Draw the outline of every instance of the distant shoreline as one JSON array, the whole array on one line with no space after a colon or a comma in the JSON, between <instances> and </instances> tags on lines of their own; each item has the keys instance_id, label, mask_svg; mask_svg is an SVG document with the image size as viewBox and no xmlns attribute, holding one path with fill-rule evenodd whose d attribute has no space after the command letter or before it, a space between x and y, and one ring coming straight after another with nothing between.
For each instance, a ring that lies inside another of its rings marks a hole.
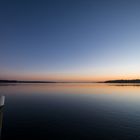
<instances>
[{"instance_id":1,"label":"distant shoreline","mask_svg":"<svg viewBox=\"0 0 140 140\"><path fill-rule=\"evenodd\" d=\"M65 82L61 82L57 81L59 82L53 81L29 81L31 80L28 81L24 80L26 81L22 80L21 81L19 80L0 80L0 83L140 83L140 79L136 79L132 80L112 80L97 82L67 82L69 81Z\"/></svg>"},{"instance_id":2,"label":"distant shoreline","mask_svg":"<svg viewBox=\"0 0 140 140\"><path fill-rule=\"evenodd\" d=\"M106 83L140 83L140 79L135 79L131 80L110 80L103 82Z\"/></svg>"},{"instance_id":3,"label":"distant shoreline","mask_svg":"<svg viewBox=\"0 0 140 140\"><path fill-rule=\"evenodd\" d=\"M19 80L0 80L0 83L99 83L97 82L67 82L69 81L65 82L63 82L57 81L59 82L53 81L28 81L24 80L26 81L22 80L21 81Z\"/></svg>"},{"instance_id":4,"label":"distant shoreline","mask_svg":"<svg viewBox=\"0 0 140 140\"><path fill-rule=\"evenodd\" d=\"M26 81L12 80L0 80L0 83L56 83L58 82L50 81Z\"/></svg>"}]
</instances>

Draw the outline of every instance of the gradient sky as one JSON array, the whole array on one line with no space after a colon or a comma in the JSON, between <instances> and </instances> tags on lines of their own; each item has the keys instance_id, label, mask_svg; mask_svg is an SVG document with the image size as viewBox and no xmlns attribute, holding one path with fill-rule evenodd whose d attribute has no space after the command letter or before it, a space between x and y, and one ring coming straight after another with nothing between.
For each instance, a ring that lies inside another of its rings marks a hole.
<instances>
[{"instance_id":1,"label":"gradient sky","mask_svg":"<svg viewBox=\"0 0 140 140\"><path fill-rule=\"evenodd\" d=\"M119 79L140 78L140 0L47 0L43 1L39 0L1 0L0 3L0 79L46 80L67 81L72 81L77 80L88 81L103 80L115 78Z\"/></svg>"}]
</instances>

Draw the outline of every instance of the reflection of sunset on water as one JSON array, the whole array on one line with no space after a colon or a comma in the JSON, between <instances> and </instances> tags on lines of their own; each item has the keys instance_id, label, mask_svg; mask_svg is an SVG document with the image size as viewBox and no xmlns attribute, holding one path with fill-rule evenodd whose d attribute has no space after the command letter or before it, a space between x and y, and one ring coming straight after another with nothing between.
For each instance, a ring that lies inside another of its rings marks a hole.
<instances>
[{"instance_id":1,"label":"reflection of sunset on water","mask_svg":"<svg viewBox=\"0 0 140 140\"><path fill-rule=\"evenodd\" d=\"M136 99L136 100L140 99L140 85L136 84L113 84L95 83L52 83L49 83L45 84L19 84L4 86L0 86L0 91L3 93L8 93L20 95L20 94L33 95L47 94L51 95L68 94L79 94L94 96L101 96L110 98L110 97L118 99L126 99L130 98L130 100Z\"/></svg>"},{"instance_id":2,"label":"reflection of sunset on water","mask_svg":"<svg viewBox=\"0 0 140 140\"><path fill-rule=\"evenodd\" d=\"M140 89L140 85L124 84L118 84L92 83L47 83L41 84L0 84L0 93L3 93L7 98L6 104L4 128L6 128L3 133L6 138L7 133L11 133L11 125L16 129L13 130L19 130L19 126L23 134L28 133L31 129L32 125L37 127L32 128L33 132L39 127L43 133L44 138L46 135L46 131L50 130L53 132L63 128L65 129L61 132L67 132L71 125L71 134L73 130L80 130L80 136L82 135L81 130L81 126L84 130L85 127L90 129L83 132L90 135L88 131L97 131L106 128L102 131L98 131L103 134L104 132L108 135L107 129L113 130L114 134L121 134L126 137L125 131L128 131L133 137L135 130L139 130L140 114L139 108L140 104L140 95L139 93ZM79 120L81 125L77 129L77 124L79 124ZM17 136L17 133L12 132L13 135ZM62 123L64 127L60 127ZM40 136L40 132L36 134ZM9 117L12 113L12 117ZM24 126L25 130L22 126ZM32 132L30 135L32 136ZM110 125L110 127L107 126Z\"/></svg>"}]
</instances>

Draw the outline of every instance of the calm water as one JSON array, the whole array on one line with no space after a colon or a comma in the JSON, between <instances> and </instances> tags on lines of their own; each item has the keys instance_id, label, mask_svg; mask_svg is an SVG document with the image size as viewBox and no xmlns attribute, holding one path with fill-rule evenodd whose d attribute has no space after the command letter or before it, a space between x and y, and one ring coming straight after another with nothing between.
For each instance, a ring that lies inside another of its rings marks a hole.
<instances>
[{"instance_id":1,"label":"calm water","mask_svg":"<svg viewBox=\"0 0 140 140\"><path fill-rule=\"evenodd\" d=\"M124 85L90 84L16 84L7 85L5 84L0 86L0 94L6 96L6 104L4 108L3 117L2 140L9 140L11 139L16 140L27 139L52 140L54 139L59 140L79 140L83 139L88 140L104 139L119 140L135 140L140 139L140 85Z\"/></svg>"}]
</instances>

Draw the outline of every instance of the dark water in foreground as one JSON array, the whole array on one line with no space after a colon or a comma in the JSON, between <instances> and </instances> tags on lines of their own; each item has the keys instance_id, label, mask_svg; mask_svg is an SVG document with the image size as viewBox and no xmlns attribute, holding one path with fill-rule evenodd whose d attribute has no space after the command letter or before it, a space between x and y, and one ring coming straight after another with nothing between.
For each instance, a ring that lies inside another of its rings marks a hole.
<instances>
[{"instance_id":1,"label":"dark water in foreground","mask_svg":"<svg viewBox=\"0 0 140 140\"><path fill-rule=\"evenodd\" d=\"M22 140L20 139L32 140L36 139L43 140L79 140L83 139L88 140L104 139L119 140L140 140L140 85L126 85L122 86L118 85L96 84L19 84L15 85L0 85L0 94L6 96L6 104L4 110L3 124L2 133L2 140Z\"/></svg>"}]
</instances>

